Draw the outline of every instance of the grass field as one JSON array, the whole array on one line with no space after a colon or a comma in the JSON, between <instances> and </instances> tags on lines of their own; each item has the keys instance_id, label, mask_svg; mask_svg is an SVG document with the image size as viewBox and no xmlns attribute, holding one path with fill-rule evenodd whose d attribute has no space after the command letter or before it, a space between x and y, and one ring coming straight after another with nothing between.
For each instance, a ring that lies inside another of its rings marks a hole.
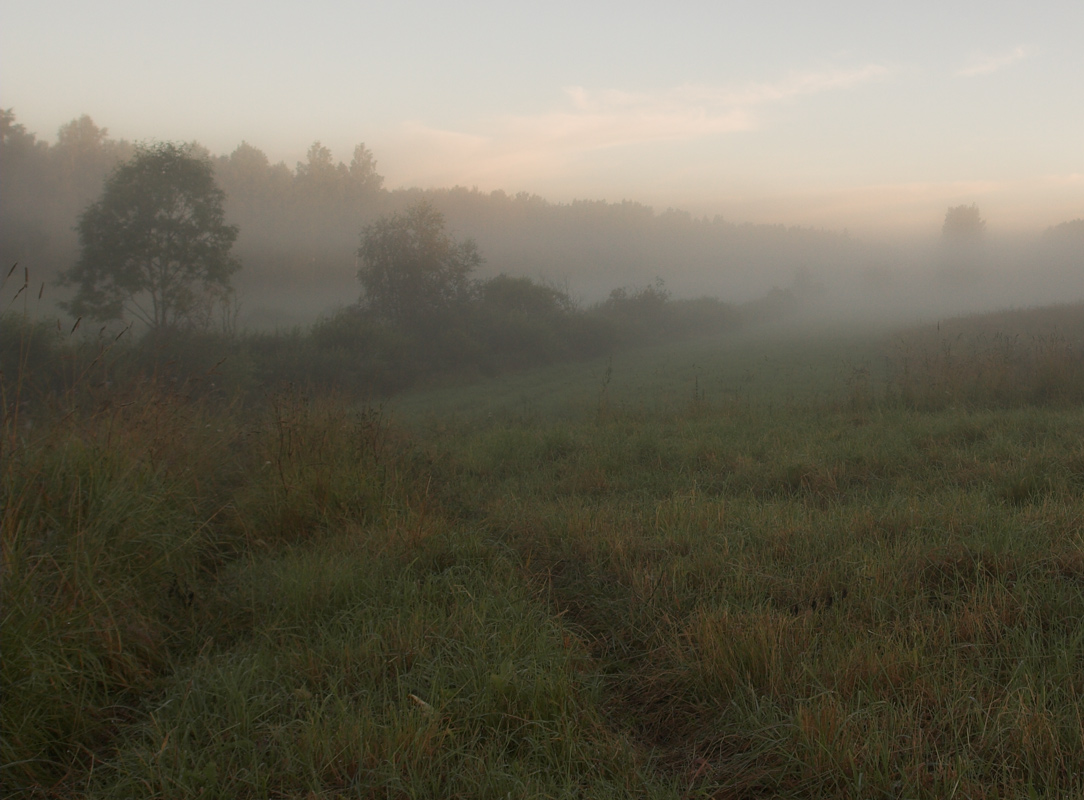
<instances>
[{"instance_id":1,"label":"grass field","mask_svg":"<svg viewBox=\"0 0 1084 800\"><path fill-rule=\"evenodd\" d=\"M147 383L6 416L3 443L3 784L6 796L179 797L1084 797L1084 409L1079 308L1048 311L1049 326L1013 314L916 331L779 331L673 345L395 398L380 409L360 409L344 400L283 391L255 412Z\"/></svg>"}]
</instances>

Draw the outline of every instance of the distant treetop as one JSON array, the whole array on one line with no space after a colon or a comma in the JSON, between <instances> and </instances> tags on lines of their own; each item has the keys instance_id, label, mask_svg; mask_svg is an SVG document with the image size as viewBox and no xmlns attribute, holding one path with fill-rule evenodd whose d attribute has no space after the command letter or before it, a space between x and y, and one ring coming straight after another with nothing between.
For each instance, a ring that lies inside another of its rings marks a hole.
<instances>
[{"instance_id":1,"label":"distant treetop","mask_svg":"<svg viewBox=\"0 0 1084 800\"><path fill-rule=\"evenodd\" d=\"M973 239L981 236L986 227L986 221L981 217L980 212L976 204L951 207L947 210L942 229L942 235L947 238L958 239Z\"/></svg>"},{"instance_id":2,"label":"distant treetop","mask_svg":"<svg viewBox=\"0 0 1084 800\"><path fill-rule=\"evenodd\" d=\"M161 143L139 147L134 157L113 170L98 200L90 204L80 217L77 228L81 252L78 262L61 276L62 284L77 287L73 300L65 305L72 314L102 320L137 318L156 331L190 325L203 326L216 305L228 301L232 292L230 277L241 265L231 251L239 229L225 222L224 204L225 194L216 184L211 161L192 147Z\"/></svg>"},{"instance_id":3,"label":"distant treetop","mask_svg":"<svg viewBox=\"0 0 1084 800\"><path fill-rule=\"evenodd\" d=\"M1046 236L1062 240L1080 240L1084 241L1084 218L1077 218L1079 219L1070 220L1048 228L1044 232Z\"/></svg>"}]
</instances>

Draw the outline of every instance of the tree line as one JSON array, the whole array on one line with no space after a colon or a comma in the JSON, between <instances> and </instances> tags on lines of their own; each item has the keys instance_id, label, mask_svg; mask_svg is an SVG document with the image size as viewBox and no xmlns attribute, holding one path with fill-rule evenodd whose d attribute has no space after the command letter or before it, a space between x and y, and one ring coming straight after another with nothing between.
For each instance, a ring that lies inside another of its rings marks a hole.
<instances>
[{"instance_id":1,"label":"tree line","mask_svg":"<svg viewBox=\"0 0 1084 800\"><path fill-rule=\"evenodd\" d=\"M360 300L329 313L304 333L239 336L227 323L233 298L233 279L242 266L234 250L241 228L226 221L226 194L217 184L213 161L196 147L164 143L139 146L107 176L101 195L78 216L79 258L58 276L58 284L73 288L72 298L61 305L78 321L142 325L146 353L153 350L155 370L164 361L190 373L199 371L210 352L242 362L260 385L288 378L297 382L334 384L360 393L379 394L406 387L427 376L453 373L486 374L568 358L596 355L651 339L726 330L737 324L734 308L717 300L672 301L662 282L638 289L616 288L605 301L584 309L563 290L541 281L501 274L488 278L475 274L485 260L473 239L456 239L446 228L444 215L424 198L363 227L356 253Z\"/></svg>"},{"instance_id":2,"label":"tree line","mask_svg":"<svg viewBox=\"0 0 1084 800\"><path fill-rule=\"evenodd\" d=\"M211 164L214 179L225 194L224 208L227 220L239 229L236 254L249 268L238 284L243 295L247 289L282 284L283 295L298 296L296 283L302 279L311 285L351 264L360 224L382 213L385 195L372 153L362 143L356 147L350 165L335 162L329 149L316 142L293 170L284 163L274 164L259 150L243 141L231 154L216 157L196 142L183 145L188 153ZM83 210L101 194L105 182L119 165L130 160L137 151L136 143L112 138L86 114L61 127L54 144L43 141L17 121L12 109L0 111L0 161L3 165L3 192L0 196L0 252L5 263L33 265L35 277L50 284L79 257L76 225Z\"/></svg>"},{"instance_id":3,"label":"tree line","mask_svg":"<svg viewBox=\"0 0 1084 800\"><path fill-rule=\"evenodd\" d=\"M37 139L7 110L2 113L4 190L0 195L0 249L6 262L33 265L35 280L68 287L63 306L76 318L136 320L155 334L205 335L213 329L236 332L239 303L266 303L276 291L287 308L303 308L312 327L245 338L250 375L269 375L278 369L306 381L318 375L385 392L443 371L493 371L606 352L639 342L732 329L743 317L761 320L789 311L807 297L825 293L818 271L872 258L863 244L839 233L783 226L740 225L672 210L659 213L641 203L590 201L556 204L526 193L482 192L475 189L386 190L373 153L360 143L346 165L317 141L293 170L245 142L226 156L215 156L197 143L143 145L112 139L86 115L60 128L55 145ZM942 231L957 264L969 264L986 224L975 205L949 208ZM1047 251L1079 254L1084 222L1077 220L1047 230ZM692 300L682 281L699 270L714 290ZM678 282L679 300L657 276Z\"/></svg>"},{"instance_id":4,"label":"tree line","mask_svg":"<svg viewBox=\"0 0 1084 800\"><path fill-rule=\"evenodd\" d=\"M186 145L192 153L206 157L225 196L226 220L239 228L235 252L246 267L234 280L248 325L267 328L313 321L354 289L359 229L381 217L426 201L444 215L448 228L476 241L487 257L478 274L492 278L500 274L546 280L565 287L579 302L603 301L614 286L646 286L662 275L678 296L714 295L740 302L763 295L774 286L787 286L798 272L821 272L842 265L871 262L868 245L836 232L778 225L735 224L719 217L705 218L670 209L659 212L641 203L582 200L556 204L529 193L486 192L464 187L425 190L385 188L374 153L360 143L347 163L337 160L328 148L316 141L296 166L273 162L256 147L244 141L228 155L213 155L195 142ZM30 264L39 278L49 283L79 257L75 228L79 214L97 198L110 171L135 153L135 143L114 139L86 115L62 127L52 145L26 130L10 109L3 112L0 157L4 166L4 191L0 201L0 255L6 263Z\"/></svg>"}]
</instances>

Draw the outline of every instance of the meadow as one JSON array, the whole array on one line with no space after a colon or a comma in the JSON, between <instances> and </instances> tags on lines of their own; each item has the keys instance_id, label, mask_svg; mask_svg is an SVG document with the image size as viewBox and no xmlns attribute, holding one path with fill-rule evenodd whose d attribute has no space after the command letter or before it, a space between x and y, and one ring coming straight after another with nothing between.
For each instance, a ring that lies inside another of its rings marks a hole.
<instances>
[{"instance_id":1,"label":"meadow","mask_svg":"<svg viewBox=\"0 0 1084 800\"><path fill-rule=\"evenodd\" d=\"M962 319L913 330L780 328L743 331L406 393L374 406L322 391L283 387L256 403L207 389L211 376L180 382L147 376L118 385L96 380L93 361L63 390L23 403L18 381L5 380L3 447L2 779L5 796L48 797L941 797L1069 797L1084 793L1084 310L1080 305Z\"/></svg>"}]
</instances>

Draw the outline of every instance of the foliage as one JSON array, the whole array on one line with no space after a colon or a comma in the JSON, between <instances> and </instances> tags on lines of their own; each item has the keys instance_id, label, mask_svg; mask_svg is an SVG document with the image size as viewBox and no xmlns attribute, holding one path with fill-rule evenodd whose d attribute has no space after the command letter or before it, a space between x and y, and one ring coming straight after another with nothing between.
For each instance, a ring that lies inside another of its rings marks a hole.
<instances>
[{"instance_id":1,"label":"foliage","mask_svg":"<svg viewBox=\"0 0 1084 800\"><path fill-rule=\"evenodd\" d=\"M725 283L736 297L756 297L806 264L865 264L871 254L858 240L821 230L735 223L721 218L699 218L676 211L656 211L640 203L580 201L559 204L527 193L482 192L465 188L387 191L373 155L363 143L340 155L319 144L299 163L272 162L250 137L232 152L212 157L217 182L226 193L226 221L241 227L234 251L247 267L231 279L244 303L245 323L266 330L311 322L340 304L356 285L358 228L424 200L434 205L458 239L473 237L488 259L475 276L485 280L499 273L571 284L577 298L604 299L614 285L637 285L657 274L667 274L676 298ZM19 260L49 282L75 262L80 251L74 230L79 214L99 196L103 181L117 163L132 159L133 144L114 139L84 116L70 122L52 143L25 130L9 109L0 161L4 164L4 190L0 195L0 255L8 265Z\"/></svg>"},{"instance_id":2,"label":"foliage","mask_svg":"<svg viewBox=\"0 0 1084 800\"><path fill-rule=\"evenodd\" d=\"M977 204L953 206L947 210L942 228L942 235L948 239L959 240L972 240L982 235L986 227L986 222L981 216Z\"/></svg>"},{"instance_id":3,"label":"foliage","mask_svg":"<svg viewBox=\"0 0 1084 800\"><path fill-rule=\"evenodd\" d=\"M1084 218L1079 218L1064 222L1049 228L1044 232L1044 237L1051 240L1058 241L1074 241L1080 246L1084 246Z\"/></svg>"},{"instance_id":4,"label":"foliage","mask_svg":"<svg viewBox=\"0 0 1084 800\"><path fill-rule=\"evenodd\" d=\"M362 262L357 274L364 289L363 302L374 314L396 325L414 329L421 326L470 299L470 274L484 262L473 240L455 241L445 230L443 215L428 203L420 202L401 212L382 218L363 230L358 255Z\"/></svg>"},{"instance_id":5,"label":"foliage","mask_svg":"<svg viewBox=\"0 0 1084 800\"><path fill-rule=\"evenodd\" d=\"M62 283L77 286L76 296L67 306L72 314L102 320L121 320L134 316L156 332L186 326L206 327L214 306L229 302L231 276L241 265L230 252L239 230L224 221L224 193L216 186L210 161L193 156L189 149L168 143L140 148L134 158L121 166L109 178L100 199L88 207L79 220L78 228L81 250L79 261L63 276Z\"/></svg>"},{"instance_id":6,"label":"foliage","mask_svg":"<svg viewBox=\"0 0 1084 800\"><path fill-rule=\"evenodd\" d=\"M348 170L348 175L352 184L367 192L376 192L382 188L384 178L377 173L376 168L377 163L371 150L366 147L363 142L355 146Z\"/></svg>"},{"instance_id":7,"label":"foliage","mask_svg":"<svg viewBox=\"0 0 1084 800\"><path fill-rule=\"evenodd\" d=\"M327 315L308 329L296 328L272 333L254 332L233 333L202 329L174 331L168 336L99 333L95 338L76 325L73 332L9 316L2 321L13 333L3 338L0 354L6 373L30 376L35 387L62 393L90 369L96 384L105 385L153 375L184 385L198 394L260 396L286 383L321 390L334 388L362 398L386 397L412 387L440 382L467 382L516 370L616 353L642 345L717 334L733 330L740 317L736 309L711 298L665 302L656 318L618 318L594 309L581 309L561 290L532 280L503 276L471 284L471 300L416 329L393 324L356 304ZM27 295L28 279L18 294Z\"/></svg>"},{"instance_id":8,"label":"foliage","mask_svg":"<svg viewBox=\"0 0 1084 800\"><path fill-rule=\"evenodd\" d=\"M735 308L715 298L707 298L674 300L661 277L654 284L637 288L619 288L612 290L607 300L590 309L589 315L613 326L615 341L635 344L656 343L693 336L713 335L736 329L740 316Z\"/></svg>"},{"instance_id":9,"label":"foliage","mask_svg":"<svg viewBox=\"0 0 1084 800\"><path fill-rule=\"evenodd\" d=\"M482 305L504 311L542 317L571 313L575 310L575 304L566 292L544 283L538 283L526 277L511 277L503 273L479 284L477 292Z\"/></svg>"},{"instance_id":10,"label":"foliage","mask_svg":"<svg viewBox=\"0 0 1084 800\"><path fill-rule=\"evenodd\" d=\"M670 293L665 287L663 280L659 277L653 286L647 286L637 289L618 288L611 291L609 298L602 304L602 308L609 312L620 315L635 318L658 315L670 298Z\"/></svg>"},{"instance_id":11,"label":"foliage","mask_svg":"<svg viewBox=\"0 0 1084 800\"><path fill-rule=\"evenodd\" d=\"M3 190L0 194L0 255L7 264L18 262L33 267L36 275L50 281L75 261L77 246L74 228L77 216L101 191L102 182L117 163L132 156L132 147L128 142L108 139L106 129L98 127L85 115L61 127L54 145L39 139L18 122L12 109L3 109L1 113L0 161L3 165Z\"/></svg>"}]
</instances>

